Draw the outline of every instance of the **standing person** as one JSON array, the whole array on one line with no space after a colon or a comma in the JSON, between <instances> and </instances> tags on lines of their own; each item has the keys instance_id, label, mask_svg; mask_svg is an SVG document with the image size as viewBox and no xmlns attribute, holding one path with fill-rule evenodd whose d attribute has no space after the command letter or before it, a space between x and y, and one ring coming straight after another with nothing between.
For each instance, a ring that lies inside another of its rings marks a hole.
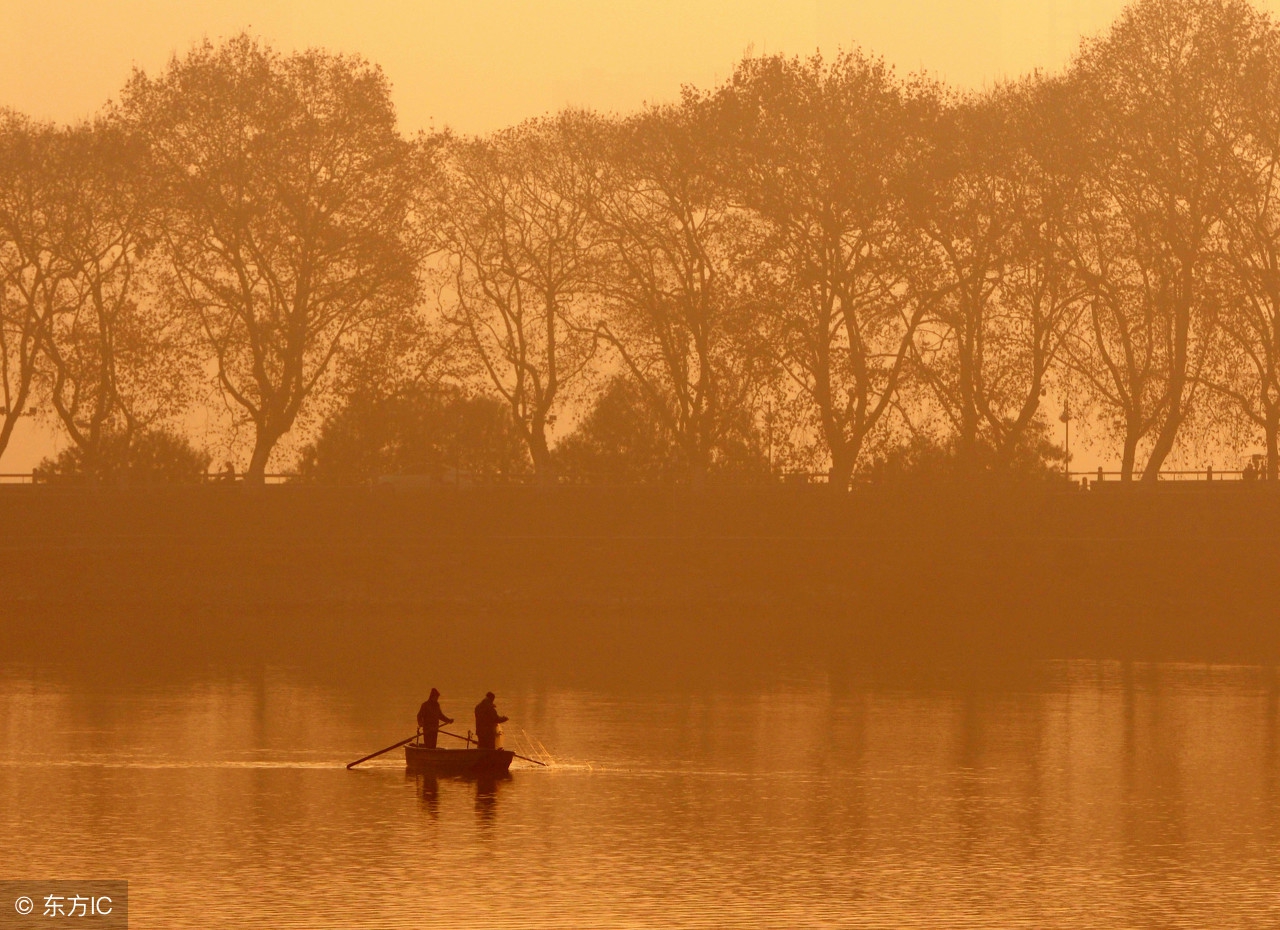
<instances>
[{"instance_id":1,"label":"standing person","mask_svg":"<svg viewBox=\"0 0 1280 930\"><path fill-rule=\"evenodd\" d=\"M447 717L442 711L439 704L440 693L436 688L432 688L428 700L422 704L417 716L418 725L422 732L422 742L425 747L434 749L437 745L439 723L449 724L454 722L452 718Z\"/></svg>"},{"instance_id":2,"label":"standing person","mask_svg":"<svg viewBox=\"0 0 1280 930\"><path fill-rule=\"evenodd\" d=\"M491 692L487 692L485 697L475 708L475 718L478 747L482 749L496 749L497 726L509 719L499 714L494 703L495 695Z\"/></svg>"}]
</instances>

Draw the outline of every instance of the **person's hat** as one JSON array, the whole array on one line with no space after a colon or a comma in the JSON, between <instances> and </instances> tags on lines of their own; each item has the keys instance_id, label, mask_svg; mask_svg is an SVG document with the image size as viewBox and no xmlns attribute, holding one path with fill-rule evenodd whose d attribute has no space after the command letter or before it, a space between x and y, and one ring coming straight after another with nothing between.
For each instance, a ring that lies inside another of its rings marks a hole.
<instances>
[{"instance_id":1,"label":"person's hat","mask_svg":"<svg viewBox=\"0 0 1280 930\"><path fill-rule=\"evenodd\" d=\"M492 700L496 697L495 696L493 692L487 692L486 695L486 699Z\"/></svg>"},{"instance_id":2,"label":"person's hat","mask_svg":"<svg viewBox=\"0 0 1280 930\"><path fill-rule=\"evenodd\" d=\"M430 694L431 697L439 697L440 693L437 688L432 688Z\"/></svg>"}]
</instances>

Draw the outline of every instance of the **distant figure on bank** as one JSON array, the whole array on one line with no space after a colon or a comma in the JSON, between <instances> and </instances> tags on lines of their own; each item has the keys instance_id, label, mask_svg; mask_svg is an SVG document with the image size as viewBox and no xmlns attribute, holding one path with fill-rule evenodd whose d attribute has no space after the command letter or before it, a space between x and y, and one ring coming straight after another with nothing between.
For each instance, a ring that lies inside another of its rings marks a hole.
<instances>
[{"instance_id":1,"label":"distant figure on bank","mask_svg":"<svg viewBox=\"0 0 1280 930\"><path fill-rule=\"evenodd\" d=\"M229 460L225 462L222 474L222 480L228 483L234 483L236 479L236 471L233 463Z\"/></svg>"},{"instance_id":2,"label":"distant figure on bank","mask_svg":"<svg viewBox=\"0 0 1280 930\"><path fill-rule=\"evenodd\" d=\"M1243 470L1242 475L1242 480L1249 482L1254 481L1257 477L1257 471L1252 461L1249 461Z\"/></svg>"},{"instance_id":3,"label":"distant figure on bank","mask_svg":"<svg viewBox=\"0 0 1280 930\"><path fill-rule=\"evenodd\" d=\"M438 729L440 723L450 724L454 722L452 718L447 717L442 711L439 704L440 693L436 688L432 688L428 700L422 704L417 716L417 722L422 732L423 745L433 749L437 747Z\"/></svg>"},{"instance_id":4,"label":"distant figure on bank","mask_svg":"<svg viewBox=\"0 0 1280 930\"><path fill-rule=\"evenodd\" d=\"M509 719L499 714L494 703L495 695L491 692L487 692L485 697L475 708L475 722L478 745L479 749L496 749L497 726Z\"/></svg>"}]
</instances>

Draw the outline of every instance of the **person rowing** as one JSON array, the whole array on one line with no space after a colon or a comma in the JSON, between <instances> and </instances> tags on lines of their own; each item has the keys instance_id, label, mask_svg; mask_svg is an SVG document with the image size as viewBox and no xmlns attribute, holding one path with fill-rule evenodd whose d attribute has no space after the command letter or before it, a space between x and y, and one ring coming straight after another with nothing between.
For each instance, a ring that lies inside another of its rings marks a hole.
<instances>
[{"instance_id":1,"label":"person rowing","mask_svg":"<svg viewBox=\"0 0 1280 930\"><path fill-rule=\"evenodd\" d=\"M417 722L421 732L423 745L427 748L437 748L438 730L440 723L450 724L454 722L452 718L445 715L440 708L439 701L440 694L437 689L432 688L428 699L421 706L417 716Z\"/></svg>"}]
</instances>

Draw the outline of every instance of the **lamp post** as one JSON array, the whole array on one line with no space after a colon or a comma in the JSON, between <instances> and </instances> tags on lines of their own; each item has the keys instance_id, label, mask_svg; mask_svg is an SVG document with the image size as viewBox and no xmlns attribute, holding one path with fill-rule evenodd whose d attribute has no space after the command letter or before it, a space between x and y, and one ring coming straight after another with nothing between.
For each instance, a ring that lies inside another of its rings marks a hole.
<instances>
[{"instance_id":1,"label":"lamp post","mask_svg":"<svg viewBox=\"0 0 1280 930\"><path fill-rule=\"evenodd\" d=\"M1069 481L1070 479L1070 423L1072 416L1069 407L1069 403L1065 398L1063 408L1059 418L1064 425L1065 429L1065 451L1064 472Z\"/></svg>"},{"instance_id":2,"label":"lamp post","mask_svg":"<svg viewBox=\"0 0 1280 930\"><path fill-rule=\"evenodd\" d=\"M774 478L774 449L773 430L774 422L773 399L769 398L767 407L766 422L768 453L768 457L769 477L771 483Z\"/></svg>"}]
</instances>

